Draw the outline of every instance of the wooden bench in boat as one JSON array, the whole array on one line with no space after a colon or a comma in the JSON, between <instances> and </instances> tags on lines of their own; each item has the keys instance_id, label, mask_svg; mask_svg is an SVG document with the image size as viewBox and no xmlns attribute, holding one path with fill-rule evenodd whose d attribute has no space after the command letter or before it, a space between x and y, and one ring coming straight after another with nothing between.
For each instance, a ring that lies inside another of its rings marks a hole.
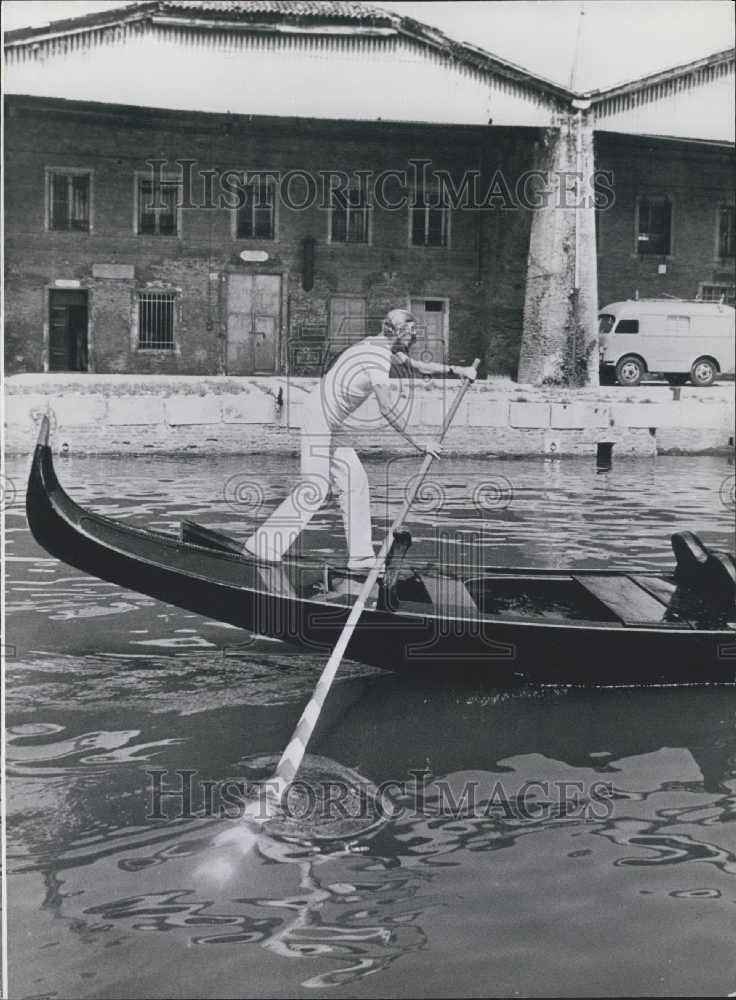
<instances>
[{"instance_id":1,"label":"wooden bench in boat","mask_svg":"<svg viewBox=\"0 0 736 1000\"><path fill-rule=\"evenodd\" d=\"M604 605L626 625L633 626L656 626L662 628L678 628L689 627L689 622L677 618L662 598L666 594L660 590L657 594L638 583L636 579L629 576L572 576L575 581Z\"/></svg>"}]
</instances>

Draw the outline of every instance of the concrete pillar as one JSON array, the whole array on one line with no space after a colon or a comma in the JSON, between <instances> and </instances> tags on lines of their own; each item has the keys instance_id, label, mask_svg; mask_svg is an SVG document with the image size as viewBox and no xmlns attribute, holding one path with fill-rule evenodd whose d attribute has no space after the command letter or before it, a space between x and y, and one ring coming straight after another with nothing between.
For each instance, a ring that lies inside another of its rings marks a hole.
<instances>
[{"instance_id":1,"label":"concrete pillar","mask_svg":"<svg viewBox=\"0 0 736 1000\"><path fill-rule=\"evenodd\" d=\"M527 271L523 328L518 378L521 383L565 385L598 385L597 296L597 275L595 233L593 123L591 114L573 104L573 110L562 115L559 127L546 130L536 166L546 177L543 200L540 191L539 206L533 209Z\"/></svg>"}]
</instances>

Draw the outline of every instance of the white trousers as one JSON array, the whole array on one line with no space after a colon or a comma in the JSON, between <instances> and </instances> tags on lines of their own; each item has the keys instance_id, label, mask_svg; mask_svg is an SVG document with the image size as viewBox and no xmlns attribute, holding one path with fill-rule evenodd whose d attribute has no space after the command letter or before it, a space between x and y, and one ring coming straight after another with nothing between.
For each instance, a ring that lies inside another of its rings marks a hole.
<instances>
[{"instance_id":1,"label":"white trousers","mask_svg":"<svg viewBox=\"0 0 736 1000\"><path fill-rule=\"evenodd\" d=\"M245 543L247 550L261 558L271 561L279 561L325 502L332 490L341 509L350 559L364 559L375 555L373 547L368 478L355 450L349 447L333 447L333 434L326 421L322 407L320 390L318 386L305 403L301 436L301 477L289 495Z\"/></svg>"}]
</instances>

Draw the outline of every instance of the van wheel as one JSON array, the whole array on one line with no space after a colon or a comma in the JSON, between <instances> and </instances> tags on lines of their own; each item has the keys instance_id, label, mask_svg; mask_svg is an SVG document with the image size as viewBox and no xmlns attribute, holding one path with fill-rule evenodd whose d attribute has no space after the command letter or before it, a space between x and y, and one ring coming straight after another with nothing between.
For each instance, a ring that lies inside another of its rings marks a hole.
<instances>
[{"instance_id":1,"label":"van wheel","mask_svg":"<svg viewBox=\"0 0 736 1000\"><path fill-rule=\"evenodd\" d=\"M693 365L691 369L691 380L693 385L703 387L710 386L714 381L717 374L717 368L714 362L709 358L699 358Z\"/></svg>"},{"instance_id":2,"label":"van wheel","mask_svg":"<svg viewBox=\"0 0 736 1000\"><path fill-rule=\"evenodd\" d=\"M619 384L627 386L637 386L646 372L646 367L641 359L632 355L628 355L619 360L616 366L616 377Z\"/></svg>"}]
</instances>

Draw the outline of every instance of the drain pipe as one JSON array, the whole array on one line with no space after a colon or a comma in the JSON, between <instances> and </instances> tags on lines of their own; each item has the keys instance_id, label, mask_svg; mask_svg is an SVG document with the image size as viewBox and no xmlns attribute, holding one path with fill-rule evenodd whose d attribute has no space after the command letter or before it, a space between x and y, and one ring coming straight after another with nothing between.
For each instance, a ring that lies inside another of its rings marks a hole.
<instances>
[{"instance_id":1,"label":"drain pipe","mask_svg":"<svg viewBox=\"0 0 736 1000\"><path fill-rule=\"evenodd\" d=\"M583 191L587 191L588 185L584 182L583 175L582 123L583 111L590 107L590 101L585 99L573 99L572 106L575 110L575 141L576 149L575 182L574 233L574 272L573 287L571 295L572 303L572 350L573 374L577 368L577 338L579 318L579 307L581 274L580 261L580 229Z\"/></svg>"},{"instance_id":2,"label":"drain pipe","mask_svg":"<svg viewBox=\"0 0 736 1000\"><path fill-rule=\"evenodd\" d=\"M572 106L576 111L576 144L575 205L575 242L574 285L573 292L576 297L580 286L579 251L579 212L581 189L582 151L582 106L589 103L573 99ZM569 82L569 90L574 92L576 87L579 64L581 42L585 12L584 2L581 1L577 21L575 42Z\"/></svg>"},{"instance_id":3,"label":"drain pipe","mask_svg":"<svg viewBox=\"0 0 736 1000\"><path fill-rule=\"evenodd\" d=\"M580 288L580 271L579 258L580 236L579 232L580 226L580 202L582 191L582 109L578 106L576 112L576 192L575 215L575 246L574 279L574 291L577 299Z\"/></svg>"},{"instance_id":4,"label":"drain pipe","mask_svg":"<svg viewBox=\"0 0 736 1000\"><path fill-rule=\"evenodd\" d=\"M575 170L574 249L574 277L572 293L572 336L571 340L572 368L571 375L573 382L577 382L577 335L579 316L580 272L580 205L582 189L582 109L589 106L589 102L573 99L572 106L576 111L575 124L576 165ZM569 90L574 91L576 86L579 63L581 42L585 12L584 2L581 2L578 17L575 43L569 83Z\"/></svg>"}]
</instances>

